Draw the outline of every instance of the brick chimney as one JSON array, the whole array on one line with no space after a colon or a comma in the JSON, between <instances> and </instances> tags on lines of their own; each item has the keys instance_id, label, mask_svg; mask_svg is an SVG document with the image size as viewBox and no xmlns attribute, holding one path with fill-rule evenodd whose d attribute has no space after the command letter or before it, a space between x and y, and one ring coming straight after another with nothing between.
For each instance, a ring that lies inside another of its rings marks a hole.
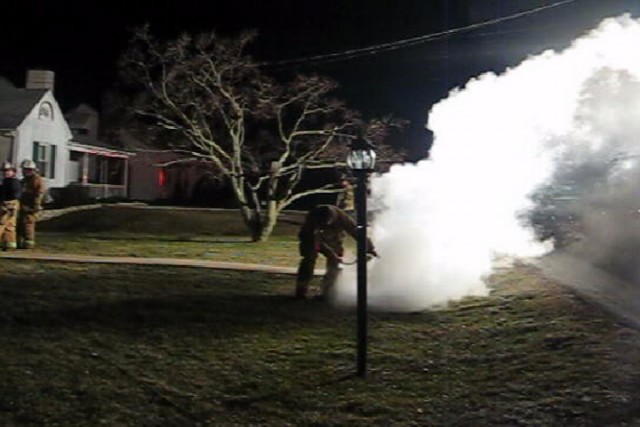
<instances>
[{"instance_id":1,"label":"brick chimney","mask_svg":"<svg viewBox=\"0 0 640 427\"><path fill-rule=\"evenodd\" d=\"M48 89L53 91L54 88L55 74L53 71L47 70L27 70L26 81L25 89Z\"/></svg>"}]
</instances>

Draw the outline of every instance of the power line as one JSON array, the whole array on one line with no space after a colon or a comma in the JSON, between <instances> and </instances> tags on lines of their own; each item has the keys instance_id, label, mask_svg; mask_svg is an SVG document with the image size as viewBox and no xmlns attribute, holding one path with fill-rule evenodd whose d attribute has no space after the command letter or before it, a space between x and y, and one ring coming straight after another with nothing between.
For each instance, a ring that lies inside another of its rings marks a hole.
<instances>
[{"instance_id":1,"label":"power line","mask_svg":"<svg viewBox=\"0 0 640 427\"><path fill-rule=\"evenodd\" d=\"M497 18L443 31L406 39L355 49L351 49L338 52L285 60L262 63L258 65L265 67L291 65L299 65L316 63L325 63L345 60L367 55L373 55L381 52L400 49L451 36L462 32L469 31L488 26L517 19L526 16L534 14L578 1L579 0L562 0L551 4L527 10L510 15Z\"/></svg>"}]
</instances>

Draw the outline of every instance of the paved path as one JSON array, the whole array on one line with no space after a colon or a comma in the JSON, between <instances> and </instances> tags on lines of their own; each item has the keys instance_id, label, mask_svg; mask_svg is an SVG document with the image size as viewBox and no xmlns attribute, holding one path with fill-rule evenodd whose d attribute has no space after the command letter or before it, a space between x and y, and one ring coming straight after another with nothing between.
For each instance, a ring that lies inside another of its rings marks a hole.
<instances>
[{"instance_id":1,"label":"paved path","mask_svg":"<svg viewBox=\"0 0 640 427\"><path fill-rule=\"evenodd\" d=\"M67 254L56 254L25 251L18 251L14 252L0 252L0 259L23 259L49 261L87 263L121 264L144 265L154 265L175 266L205 268L221 270L233 270L262 272L293 275L296 274L296 268L245 263L240 263L216 261L192 259L168 258L113 257L109 256L98 256ZM315 275L323 274L322 270L316 270Z\"/></svg>"}]
</instances>

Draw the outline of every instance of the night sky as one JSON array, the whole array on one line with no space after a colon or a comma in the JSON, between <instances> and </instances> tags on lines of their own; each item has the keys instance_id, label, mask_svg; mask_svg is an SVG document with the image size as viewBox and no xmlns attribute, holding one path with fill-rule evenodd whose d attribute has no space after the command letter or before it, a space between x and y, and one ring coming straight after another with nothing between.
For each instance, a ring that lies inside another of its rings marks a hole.
<instances>
[{"instance_id":1,"label":"night sky","mask_svg":"<svg viewBox=\"0 0 640 427\"><path fill-rule=\"evenodd\" d=\"M195 32L214 30L221 35L234 35L244 29L257 29L260 34L250 53L259 61L276 61L365 47L459 27L554 3L556 0L299 0L158 0L153 2L138 0L126 2L80 1L2 0L0 7L0 74L22 87L26 68L50 69L56 72L56 96L65 110L85 101L99 109L101 93L117 79L116 62L127 42L131 28L148 22L154 34L170 37L184 31ZM413 121L409 137L414 145L421 145L426 135L422 130L429 107L454 87L485 71L500 71L548 48L563 48L576 36L597 25L602 18L628 12L640 17L640 0L577 0L572 3L525 17L407 48L332 63L285 67L283 71L327 74L341 82L341 95L354 107L370 115L394 114Z\"/></svg>"}]
</instances>

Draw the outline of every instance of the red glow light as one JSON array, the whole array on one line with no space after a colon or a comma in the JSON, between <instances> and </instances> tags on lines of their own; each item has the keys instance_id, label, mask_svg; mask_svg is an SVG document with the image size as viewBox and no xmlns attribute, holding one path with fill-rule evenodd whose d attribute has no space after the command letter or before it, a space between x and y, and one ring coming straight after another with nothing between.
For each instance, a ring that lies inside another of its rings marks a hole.
<instances>
[{"instance_id":1,"label":"red glow light","mask_svg":"<svg viewBox=\"0 0 640 427\"><path fill-rule=\"evenodd\" d=\"M158 171L158 184L160 187L164 187L166 184L166 170L163 168L159 168Z\"/></svg>"}]
</instances>

